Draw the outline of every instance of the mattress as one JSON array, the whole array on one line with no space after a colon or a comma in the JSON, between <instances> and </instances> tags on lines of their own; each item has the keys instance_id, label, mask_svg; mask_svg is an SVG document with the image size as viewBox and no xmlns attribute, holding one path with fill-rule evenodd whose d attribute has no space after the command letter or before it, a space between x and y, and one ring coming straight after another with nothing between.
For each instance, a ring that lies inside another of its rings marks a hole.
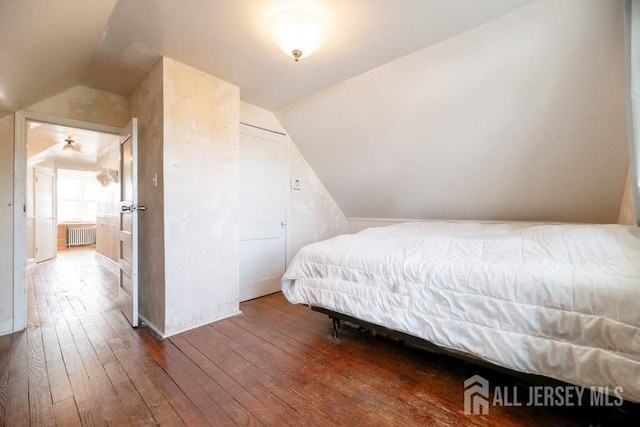
<instances>
[{"instance_id":1,"label":"mattress","mask_svg":"<svg viewBox=\"0 0 640 427\"><path fill-rule=\"evenodd\" d=\"M500 366L526 373L542 375L581 386L622 387L625 399L640 402L640 230L636 227L608 225L438 222L413 222L364 230L354 235L343 235L304 247L293 259L282 280L282 290L288 301L325 308L427 340L441 347L470 354Z\"/></svg>"}]
</instances>

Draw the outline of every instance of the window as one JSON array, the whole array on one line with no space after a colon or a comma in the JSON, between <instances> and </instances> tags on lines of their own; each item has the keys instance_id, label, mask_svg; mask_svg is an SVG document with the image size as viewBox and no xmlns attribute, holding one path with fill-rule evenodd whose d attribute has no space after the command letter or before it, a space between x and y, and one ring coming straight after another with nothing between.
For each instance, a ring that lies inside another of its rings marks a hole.
<instances>
[{"instance_id":1,"label":"window","mask_svg":"<svg viewBox=\"0 0 640 427\"><path fill-rule=\"evenodd\" d=\"M57 188L58 204L57 202L58 222L72 222L87 221L94 222L96 218L97 199L100 190L95 176L95 172L90 172L60 169L58 171Z\"/></svg>"}]
</instances>

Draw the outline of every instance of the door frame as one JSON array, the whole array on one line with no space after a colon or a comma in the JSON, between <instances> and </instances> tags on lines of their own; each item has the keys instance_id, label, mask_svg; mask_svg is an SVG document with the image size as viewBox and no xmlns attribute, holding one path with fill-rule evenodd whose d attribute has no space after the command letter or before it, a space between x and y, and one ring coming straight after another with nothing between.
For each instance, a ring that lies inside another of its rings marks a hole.
<instances>
[{"instance_id":1,"label":"door frame","mask_svg":"<svg viewBox=\"0 0 640 427\"><path fill-rule=\"evenodd\" d=\"M29 120L45 123L96 131L118 135L122 129L117 127L55 116L36 113L22 110L15 113L14 120L14 194L13 205L14 209L13 220L13 303L13 333L26 329L27 324L26 273L27 258L26 247L26 200L27 162L27 121Z\"/></svg>"}]
</instances>

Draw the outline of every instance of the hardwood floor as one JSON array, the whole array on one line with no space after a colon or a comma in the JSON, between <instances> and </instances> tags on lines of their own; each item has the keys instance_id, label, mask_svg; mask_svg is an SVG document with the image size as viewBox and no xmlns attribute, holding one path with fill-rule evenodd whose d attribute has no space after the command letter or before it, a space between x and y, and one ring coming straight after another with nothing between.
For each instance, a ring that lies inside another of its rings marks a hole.
<instances>
[{"instance_id":1,"label":"hardwood floor","mask_svg":"<svg viewBox=\"0 0 640 427\"><path fill-rule=\"evenodd\" d=\"M514 385L514 378L442 355L429 354L346 326L340 341L331 338L331 323L324 315L288 303L280 293L241 304L243 314L160 341L148 328L131 329L116 307L117 276L97 263L91 250L77 249L61 252L58 259L31 268L28 277L28 330L0 338L0 426L101 425L127 426L170 425L359 426L484 425L607 425L639 420L635 405L597 410L520 407L491 407L489 416L463 414L463 381L476 373L490 380L492 385Z\"/></svg>"}]
</instances>

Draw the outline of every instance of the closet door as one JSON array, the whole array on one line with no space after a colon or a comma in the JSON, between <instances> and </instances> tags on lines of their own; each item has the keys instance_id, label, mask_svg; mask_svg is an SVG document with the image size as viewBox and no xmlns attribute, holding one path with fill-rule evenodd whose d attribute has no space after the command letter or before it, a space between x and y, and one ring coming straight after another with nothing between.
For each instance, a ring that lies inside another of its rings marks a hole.
<instances>
[{"instance_id":1,"label":"closet door","mask_svg":"<svg viewBox=\"0 0 640 427\"><path fill-rule=\"evenodd\" d=\"M285 135L242 124L240 128L240 188L239 192L240 218L240 301L244 301L279 291L281 278L284 273L286 262L285 253L286 229L287 161L287 140Z\"/></svg>"}]
</instances>

